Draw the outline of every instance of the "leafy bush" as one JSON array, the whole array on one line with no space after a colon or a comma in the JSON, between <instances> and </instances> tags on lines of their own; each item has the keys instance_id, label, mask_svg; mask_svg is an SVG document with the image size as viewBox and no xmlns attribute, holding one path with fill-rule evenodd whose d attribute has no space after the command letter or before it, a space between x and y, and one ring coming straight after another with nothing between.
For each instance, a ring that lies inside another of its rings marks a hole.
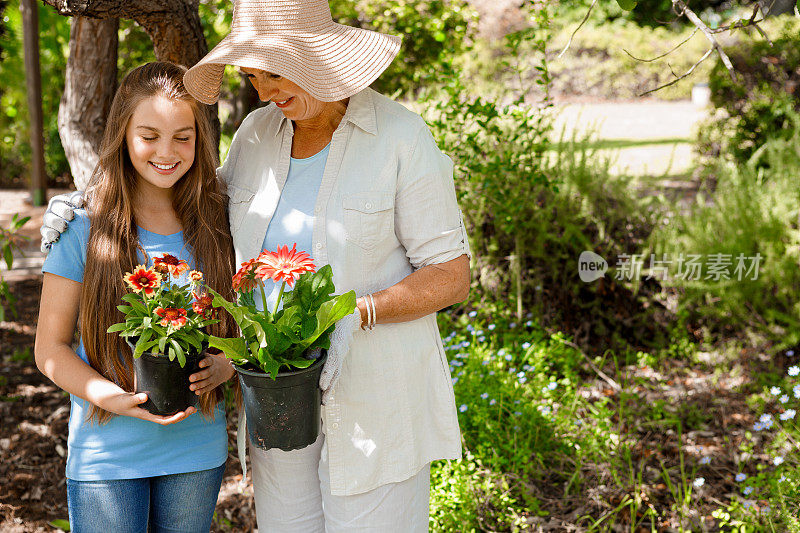
<instances>
[{"instance_id":1,"label":"leafy bush","mask_svg":"<svg viewBox=\"0 0 800 533\"><path fill-rule=\"evenodd\" d=\"M10 227L7 229L0 226L0 260L3 261L8 269L12 269L15 253L21 253L19 244L23 238L18 235L18 232L31 217L19 217L18 213L12 217ZM10 311L14 317L18 316L16 308L16 297L13 295L7 282L3 279L2 272L0 272L0 322L5 321L6 310Z\"/></svg>"},{"instance_id":2,"label":"leafy bush","mask_svg":"<svg viewBox=\"0 0 800 533\"><path fill-rule=\"evenodd\" d=\"M800 102L797 97L800 86L800 47L796 46L800 39L800 22L793 18L783 18L772 22L771 31L779 30L779 36L773 40L772 47L755 31L744 33L737 43L726 48L738 76L738 80L732 80L726 68L718 60L710 75L710 86L712 90L712 101L718 111L700 130L700 152L712 158L720 156L738 164L743 164L753 157L762 145L771 139L788 140L800 129ZM767 159L761 159L760 165L768 164Z\"/></svg>"},{"instance_id":3,"label":"leafy bush","mask_svg":"<svg viewBox=\"0 0 800 533\"><path fill-rule=\"evenodd\" d=\"M334 0L330 4L334 17L343 23L403 37L402 46L399 55L373 85L375 89L386 94L403 93L414 93L422 86L441 81L442 65L449 62L452 57L464 51L477 22L477 16L465 0L361 0L357 2Z\"/></svg>"},{"instance_id":4,"label":"leafy bush","mask_svg":"<svg viewBox=\"0 0 800 533\"><path fill-rule=\"evenodd\" d=\"M800 130L794 130L792 139L769 139L755 152L748 163L743 165L720 162L711 170L719 176L719 185L711 197L701 194L691 211L674 219L672 225L652 234L652 242L657 254L667 254L674 259L680 255L699 254L707 263L716 253L721 261L727 261L726 276L717 279L705 269L697 280L673 276L674 284L684 292L679 304L692 313L693 317L735 328L755 326L774 337L781 344L792 344L800 340L800 306L797 296L800 285L800 237L797 214L800 209L800 198L795 179L800 169ZM745 259L745 268L755 267L753 257L760 254L757 271L736 273L737 257L741 254Z\"/></svg>"}]
</instances>

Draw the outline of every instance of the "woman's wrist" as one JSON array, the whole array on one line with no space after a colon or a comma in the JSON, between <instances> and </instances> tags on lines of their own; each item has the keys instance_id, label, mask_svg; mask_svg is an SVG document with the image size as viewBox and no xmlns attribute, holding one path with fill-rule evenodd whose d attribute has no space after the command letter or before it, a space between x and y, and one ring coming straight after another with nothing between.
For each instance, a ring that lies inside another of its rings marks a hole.
<instances>
[{"instance_id":1,"label":"woman's wrist","mask_svg":"<svg viewBox=\"0 0 800 533\"><path fill-rule=\"evenodd\" d=\"M361 318L361 322L359 326L362 330L368 322L367 317L368 319L368 310L366 297L359 297L356 301L357 307L359 311Z\"/></svg>"}]
</instances>

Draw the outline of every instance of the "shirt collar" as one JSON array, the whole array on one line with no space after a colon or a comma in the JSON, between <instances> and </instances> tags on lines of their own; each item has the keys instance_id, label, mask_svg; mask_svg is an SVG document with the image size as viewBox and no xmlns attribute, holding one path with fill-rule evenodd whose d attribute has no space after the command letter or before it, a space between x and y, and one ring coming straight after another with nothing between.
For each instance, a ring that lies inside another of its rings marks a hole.
<instances>
[{"instance_id":1,"label":"shirt collar","mask_svg":"<svg viewBox=\"0 0 800 533\"><path fill-rule=\"evenodd\" d=\"M365 89L351 96L344 116L341 121L351 123L368 133L374 135L378 135L375 105L372 96L371 89ZM282 131L285 124L290 121L281 113L281 117L279 126L275 131L275 137ZM288 127L292 127L290 123Z\"/></svg>"}]
</instances>

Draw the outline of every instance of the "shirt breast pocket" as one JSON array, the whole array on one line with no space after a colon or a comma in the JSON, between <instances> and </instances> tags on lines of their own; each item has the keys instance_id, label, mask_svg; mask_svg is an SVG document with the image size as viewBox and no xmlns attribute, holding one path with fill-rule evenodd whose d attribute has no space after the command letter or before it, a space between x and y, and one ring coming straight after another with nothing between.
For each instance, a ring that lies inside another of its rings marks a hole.
<instances>
[{"instance_id":1,"label":"shirt breast pocket","mask_svg":"<svg viewBox=\"0 0 800 533\"><path fill-rule=\"evenodd\" d=\"M248 190L233 186L228 186L229 204L229 220L232 233L237 230L241 224L245 214L248 210L254 196L254 193Z\"/></svg>"},{"instance_id":2,"label":"shirt breast pocket","mask_svg":"<svg viewBox=\"0 0 800 533\"><path fill-rule=\"evenodd\" d=\"M361 193L353 195L343 197L344 219L347 240L368 251L393 232L394 220L394 204L392 195L381 193Z\"/></svg>"}]
</instances>

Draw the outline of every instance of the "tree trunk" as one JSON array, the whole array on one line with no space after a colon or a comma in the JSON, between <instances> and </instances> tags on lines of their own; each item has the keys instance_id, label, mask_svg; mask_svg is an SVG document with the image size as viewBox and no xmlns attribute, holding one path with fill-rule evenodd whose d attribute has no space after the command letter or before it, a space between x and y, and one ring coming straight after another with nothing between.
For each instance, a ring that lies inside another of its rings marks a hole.
<instances>
[{"instance_id":1,"label":"tree trunk","mask_svg":"<svg viewBox=\"0 0 800 533\"><path fill-rule=\"evenodd\" d=\"M65 94L61 104L67 107L59 112L59 132L78 186L85 185L86 168L93 169L96 163L100 137L94 138L94 124L102 131L110 103L103 98L94 98L98 95L106 96L108 91L113 96L116 84L116 68L111 82L109 72L103 71L91 85L91 90L84 90L80 84L85 77L92 73L106 53L113 53L116 59L117 41L107 44L98 42L92 43L88 36L93 31L98 31L104 22L113 20L116 28L119 18L134 20L147 32L153 42L157 60L169 61L190 67L197 63L208 51L198 11L199 0L132 0L123 2L111 0L42 0L46 4L52 6L62 15L97 20L92 22L95 29L83 27L75 45L81 52L74 62L71 56L67 67L67 86L72 89L72 95ZM218 145L219 139L219 124L216 105L206 108L214 126ZM72 55L73 37L71 33L70 51ZM91 122L82 123L87 117ZM84 41L83 32L88 35Z\"/></svg>"},{"instance_id":2,"label":"tree trunk","mask_svg":"<svg viewBox=\"0 0 800 533\"><path fill-rule=\"evenodd\" d=\"M793 13L796 5L796 0L762 0L761 4L766 16L770 17L788 13Z\"/></svg>"},{"instance_id":3,"label":"tree trunk","mask_svg":"<svg viewBox=\"0 0 800 533\"><path fill-rule=\"evenodd\" d=\"M98 161L98 154L108 113L116 90L118 36L118 19L114 18L99 20L76 16L72 21L69 56L67 63L65 89L60 102L58 117L58 129L76 187L80 190L85 189Z\"/></svg>"}]
</instances>

